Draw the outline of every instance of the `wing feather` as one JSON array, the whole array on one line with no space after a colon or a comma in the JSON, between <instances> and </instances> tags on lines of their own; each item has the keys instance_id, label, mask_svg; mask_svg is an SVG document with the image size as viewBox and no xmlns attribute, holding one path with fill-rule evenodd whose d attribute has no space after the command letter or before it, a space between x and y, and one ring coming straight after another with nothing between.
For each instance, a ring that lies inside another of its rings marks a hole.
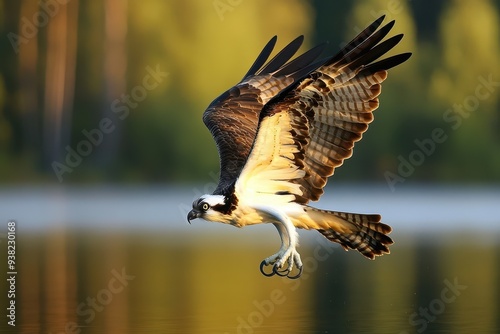
<instances>
[{"instance_id":1,"label":"wing feather","mask_svg":"<svg viewBox=\"0 0 500 334\"><path fill-rule=\"evenodd\" d=\"M235 189L238 195L261 201L293 201L303 204L319 199L329 176L351 156L355 142L359 141L373 119L373 111L379 107L378 97L381 92L381 84L387 77L387 70L407 60L411 54L405 53L374 62L394 47L401 39L403 35L397 35L381 42L394 25L394 20L377 30L383 20L382 16L362 32L336 55L320 63L310 63L316 65L316 69L308 68L302 80L296 80L268 101L261 112L255 140L246 163L236 183Z\"/></svg>"},{"instance_id":2,"label":"wing feather","mask_svg":"<svg viewBox=\"0 0 500 334\"><path fill-rule=\"evenodd\" d=\"M255 74L268 73L272 73L278 70L295 54L302 44L304 39L303 34L295 39L286 46L275 56L260 70Z\"/></svg>"},{"instance_id":3,"label":"wing feather","mask_svg":"<svg viewBox=\"0 0 500 334\"><path fill-rule=\"evenodd\" d=\"M306 174L300 163L304 158L302 146L307 144L305 137L307 131L305 118L299 111L295 113L291 112L279 112L270 117L264 118L260 123L260 129L253 146L250 156L235 185L236 196L242 201L249 201L254 204L258 203L267 204L272 203L276 204L290 202L297 196L302 196L302 191L299 184L290 181L303 179Z\"/></svg>"},{"instance_id":4,"label":"wing feather","mask_svg":"<svg viewBox=\"0 0 500 334\"><path fill-rule=\"evenodd\" d=\"M303 35L291 42L265 65L276 43L276 35L265 46L241 82L221 95L210 104L203 116L203 121L213 136L217 146L219 154L221 171L219 182L214 194L222 194L233 185L240 173L247 159L256 136L261 111L266 103L303 77L304 73L316 68L320 65L315 61L324 48L324 44L316 47L289 62L299 48L303 41Z\"/></svg>"},{"instance_id":5,"label":"wing feather","mask_svg":"<svg viewBox=\"0 0 500 334\"><path fill-rule=\"evenodd\" d=\"M277 40L277 36L274 36L266 45L256 59L249 70L245 75L242 80L243 81L247 78L256 74L256 73L265 63L269 57L273 50Z\"/></svg>"},{"instance_id":6,"label":"wing feather","mask_svg":"<svg viewBox=\"0 0 500 334\"><path fill-rule=\"evenodd\" d=\"M336 55L330 59L329 64L336 63L343 58L348 58L351 51L356 50L360 50L360 45L368 39L367 37L371 36L377 29L381 24L385 18L385 14L372 23L355 37ZM379 30L378 36L380 36L380 41L387 34L394 24L394 19L385 26ZM385 35L381 35L384 33L385 31Z\"/></svg>"}]
</instances>

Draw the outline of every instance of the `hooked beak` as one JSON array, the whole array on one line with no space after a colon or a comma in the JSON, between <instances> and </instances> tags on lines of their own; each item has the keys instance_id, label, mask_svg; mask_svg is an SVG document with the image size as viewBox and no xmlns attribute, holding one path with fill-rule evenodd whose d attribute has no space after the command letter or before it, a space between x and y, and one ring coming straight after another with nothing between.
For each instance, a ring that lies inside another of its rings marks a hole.
<instances>
[{"instance_id":1,"label":"hooked beak","mask_svg":"<svg viewBox=\"0 0 500 334\"><path fill-rule=\"evenodd\" d=\"M196 211L194 209L190 211L187 216L188 223L192 224L191 223L191 220L195 219L200 217L200 212Z\"/></svg>"}]
</instances>

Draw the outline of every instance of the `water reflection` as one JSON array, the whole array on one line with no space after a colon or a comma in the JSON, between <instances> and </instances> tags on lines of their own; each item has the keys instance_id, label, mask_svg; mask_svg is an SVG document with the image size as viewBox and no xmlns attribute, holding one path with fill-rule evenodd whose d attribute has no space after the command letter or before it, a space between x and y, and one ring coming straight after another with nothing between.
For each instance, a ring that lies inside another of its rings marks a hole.
<instances>
[{"instance_id":1,"label":"water reflection","mask_svg":"<svg viewBox=\"0 0 500 334\"><path fill-rule=\"evenodd\" d=\"M470 241L471 235L449 234L435 235L432 239L425 235L406 240L398 238L391 255L369 261L354 253L347 253L318 236L307 234L300 248L305 266L304 276L296 281L263 277L258 270L259 260L275 251L275 244L253 232L218 237L214 234L208 236L160 233L91 233L83 231L55 231L41 235L18 233L17 320L14 329L2 322L2 328L11 333L174 333L268 333L272 332L295 333L333 333L496 332L500 331L499 312L500 247L498 243ZM474 240L493 240L476 234ZM1 308L8 307L3 297Z\"/></svg>"}]
</instances>

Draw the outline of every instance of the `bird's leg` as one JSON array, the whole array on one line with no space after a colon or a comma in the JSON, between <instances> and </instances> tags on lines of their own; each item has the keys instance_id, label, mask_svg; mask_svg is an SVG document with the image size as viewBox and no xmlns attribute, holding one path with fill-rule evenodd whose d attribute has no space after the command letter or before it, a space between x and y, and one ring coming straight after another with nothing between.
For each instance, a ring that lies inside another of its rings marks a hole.
<instances>
[{"instance_id":1,"label":"bird's leg","mask_svg":"<svg viewBox=\"0 0 500 334\"><path fill-rule=\"evenodd\" d=\"M273 223L277 229L282 242L280 249L277 253L263 260L260 267L262 273L266 276L271 276L275 274L282 276L286 276L290 278L298 278L302 272L302 264L300 256L296 249L298 242L298 235L295 228L290 220L286 217L279 217L282 218L279 222ZM266 273L263 271L263 267L269 265L273 265L273 269L271 273ZM294 264L300 272L297 275L289 276L293 269ZM287 266L285 270L279 271L287 262Z\"/></svg>"},{"instance_id":2,"label":"bird's leg","mask_svg":"<svg viewBox=\"0 0 500 334\"><path fill-rule=\"evenodd\" d=\"M281 257L279 257L274 265L273 270L277 275L286 276L290 278L298 278L302 273L302 264L300 256L296 249L298 245L298 234L295 227L288 217L282 220L282 225L285 229L289 240L289 244L284 251ZM299 271L299 273L293 276L289 276L295 266ZM285 264L287 261L287 266L284 272L279 271Z\"/></svg>"},{"instance_id":3,"label":"bird's leg","mask_svg":"<svg viewBox=\"0 0 500 334\"><path fill-rule=\"evenodd\" d=\"M286 250L289 246L290 242L289 238L288 233L283 225L279 223L273 223L273 224L276 228L278 231L281 241L281 246L278 252L269 257L265 259L261 262L261 272L266 276L272 276L276 273L273 270L269 273L265 273L263 269L263 266L271 265L275 264L278 259L284 254Z\"/></svg>"}]
</instances>

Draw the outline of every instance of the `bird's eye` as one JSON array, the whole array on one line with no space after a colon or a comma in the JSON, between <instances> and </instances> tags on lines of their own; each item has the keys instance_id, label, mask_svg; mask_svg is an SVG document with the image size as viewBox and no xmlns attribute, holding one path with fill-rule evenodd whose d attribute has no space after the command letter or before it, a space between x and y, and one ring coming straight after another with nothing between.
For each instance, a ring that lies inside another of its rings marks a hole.
<instances>
[{"instance_id":1,"label":"bird's eye","mask_svg":"<svg viewBox=\"0 0 500 334\"><path fill-rule=\"evenodd\" d=\"M209 204L207 203L203 203L202 205L202 209L203 211L207 211L209 208Z\"/></svg>"}]
</instances>

